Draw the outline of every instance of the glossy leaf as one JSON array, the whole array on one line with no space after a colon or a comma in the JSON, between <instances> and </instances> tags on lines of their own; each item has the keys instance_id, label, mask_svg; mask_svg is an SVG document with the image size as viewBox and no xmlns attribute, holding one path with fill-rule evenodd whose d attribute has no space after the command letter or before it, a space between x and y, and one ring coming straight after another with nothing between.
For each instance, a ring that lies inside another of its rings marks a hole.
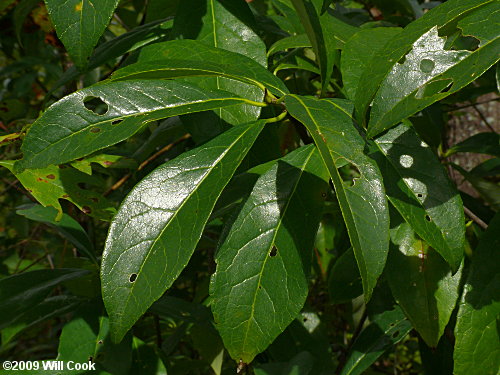
<instances>
[{"instance_id":1,"label":"glossy leaf","mask_svg":"<svg viewBox=\"0 0 500 375\"><path fill-rule=\"evenodd\" d=\"M89 87L67 96L50 107L30 128L22 146L24 158L15 164L17 168L42 168L52 164L61 164L86 155L124 140L133 135L148 122L164 118L192 112L210 110L216 108L242 103L246 100L226 92L207 90L184 82L155 80L135 80L123 82L107 82ZM107 110L103 115L85 107L85 98L98 98L105 104L100 104Z\"/></svg>"},{"instance_id":2,"label":"glossy leaf","mask_svg":"<svg viewBox=\"0 0 500 375\"><path fill-rule=\"evenodd\" d=\"M170 286L187 264L193 252L216 201L227 183L261 131L264 121L259 121L251 124L238 126L222 134L200 148L189 151L159 167L136 185L123 202L111 225L103 255L101 274L103 297L110 319L111 333L116 341L120 340L136 321Z\"/></svg>"},{"instance_id":3,"label":"glossy leaf","mask_svg":"<svg viewBox=\"0 0 500 375\"><path fill-rule=\"evenodd\" d=\"M94 251L94 247L86 232L77 221L67 214L63 214L59 221L54 221L58 213L56 209L51 207L45 207L38 205L19 206L16 213L34 221L45 223L57 230L61 235L72 243L80 251L96 263L97 261Z\"/></svg>"},{"instance_id":4,"label":"glossy leaf","mask_svg":"<svg viewBox=\"0 0 500 375\"><path fill-rule=\"evenodd\" d=\"M266 68L267 61L265 45L258 35L251 29L255 22L252 12L247 3L242 1L224 0L181 0L174 22L173 37L177 39L195 39L212 47L237 53L246 56ZM227 129L228 125L236 125L256 120L260 114L260 108L246 105L240 105L214 111L215 115L199 114L184 116L183 121L191 133L196 133L192 129L202 128L211 129L210 133L200 141L208 139ZM256 101L262 101L265 95L260 88L221 77L208 77L204 78L196 78L195 82L204 89L219 89L234 93L239 96Z\"/></svg>"},{"instance_id":5,"label":"glossy leaf","mask_svg":"<svg viewBox=\"0 0 500 375\"><path fill-rule=\"evenodd\" d=\"M361 77L363 73L366 69L371 69L370 64L371 59L380 51L389 40L401 32L402 29L396 28L382 27L384 28L372 28L360 30L347 41L342 52L341 59L341 66L342 80L344 84L344 88L350 98L353 99L356 97L356 92L359 86Z\"/></svg>"},{"instance_id":6,"label":"glossy leaf","mask_svg":"<svg viewBox=\"0 0 500 375\"><path fill-rule=\"evenodd\" d=\"M428 145L423 142L409 124L405 123L394 128L375 140L378 150L385 156L380 159L379 166L383 173L387 194L391 202L418 235L438 252L450 265L455 272L459 267L465 250L465 223L461 197L453 184L449 179L443 167Z\"/></svg>"},{"instance_id":7,"label":"glossy leaf","mask_svg":"<svg viewBox=\"0 0 500 375\"><path fill-rule=\"evenodd\" d=\"M287 95L285 100L287 108L290 114L305 125L317 145L324 163L328 169L335 189L356 258L363 282L363 288L366 302L370 299L373 288L384 267L389 245L389 222L388 205L379 168L373 160L364 154L365 142L354 125L351 117L352 107L344 101L320 100L292 95ZM355 179L352 186L343 181L337 169L346 164L351 164L359 171L360 177Z\"/></svg>"},{"instance_id":8,"label":"glossy leaf","mask_svg":"<svg viewBox=\"0 0 500 375\"><path fill-rule=\"evenodd\" d=\"M31 195L40 203L45 207L51 206L57 210L53 219L57 221L61 220L63 213L59 199L63 199L71 202L77 206L80 210L92 216L105 220L109 220L111 215L115 212L115 208L100 194L94 191L82 188L81 184L87 184L90 186L102 186L103 183L101 179L94 176L90 176L72 168L60 168L56 166L50 166L43 169L27 169L20 173L14 173L16 177ZM11 171L15 171L15 166L14 161L0 161L0 166L4 166Z\"/></svg>"},{"instance_id":9,"label":"glossy leaf","mask_svg":"<svg viewBox=\"0 0 500 375\"><path fill-rule=\"evenodd\" d=\"M217 328L223 339L225 346L233 359L249 363L273 341L294 319L304 304L308 291L307 275L311 262L312 249L327 188L326 173L314 146L305 146L291 153L279 161L257 180L253 190L231 227L230 231L218 250L216 256L217 268L211 282L212 309ZM298 215L305 219L298 221Z\"/></svg>"},{"instance_id":10,"label":"glossy leaf","mask_svg":"<svg viewBox=\"0 0 500 375\"><path fill-rule=\"evenodd\" d=\"M360 334L356 339L353 344L345 364L340 375L360 375L385 352L404 339L407 334L411 331L412 327L410 323L400 308L396 306L393 310L388 310L376 316L373 320Z\"/></svg>"},{"instance_id":11,"label":"glossy leaf","mask_svg":"<svg viewBox=\"0 0 500 375\"><path fill-rule=\"evenodd\" d=\"M29 310L41 302L47 297L54 287L63 282L81 277L87 274L88 271L76 269L56 269L52 270L39 270L16 274L0 279L0 330L13 323Z\"/></svg>"},{"instance_id":12,"label":"glossy leaf","mask_svg":"<svg viewBox=\"0 0 500 375\"><path fill-rule=\"evenodd\" d=\"M369 64L369 69L365 70L361 78L361 85L357 92L355 104L356 110L356 115L359 122L364 124L366 112L381 84L396 63L402 59L411 48L414 43L425 33L435 26L439 28L448 25L477 8L493 2L493 0L449 0L439 6L432 9L422 17L408 25L403 32L391 39L377 55L375 55ZM374 131L372 135L377 135Z\"/></svg>"},{"instance_id":13,"label":"glossy leaf","mask_svg":"<svg viewBox=\"0 0 500 375\"><path fill-rule=\"evenodd\" d=\"M394 297L414 327L429 347L436 347L446 325L447 325L458 299L461 274L461 269L453 275L447 263L440 257L438 253L417 237L408 224L403 223L391 229L391 246L386 268L387 276L392 293Z\"/></svg>"},{"instance_id":14,"label":"glossy leaf","mask_svg":"<svg viewBox=\"0 0 500 375\"><path fill-rule=\"evenodd\" d=\"M433 79L457 64L471 53L467 51L444 51L445 39L438 36L438 28L434 27L422 36L413 44L413 48L405 57L404 64L396 63L381 85L374 99L371 113L369 126L371 134L377 134L424 107L413 110L414 104L428 96L427 89ZM449 85L451 81L443 80L439 90L443 89ZM410 113L407 107L412 104ZM442 94L442 98L448 94Z\"/></svg>"},{"instance_id":15,"label":"glossy leaf","mask_svg":"<svg viewBox=\"0 0 500 375\"><path fill-rule=\"evenodd\" d=\"M500 157L500 135L496 133L490 132L476 134L461 142L453 146L446 152L445 156L449 156L458 152L467 152L487 154L493 156Z\"/></svg>"},{"instance_id":16,"label":"glossy leaf","mask_svg":"<svg viewBox=\"0 0 500 375\"><path fill-rule=\"evenodd\" d=\"M287 94L288 90L283 82L258 63L250 58L241 54L209 46L201 42L193 40L176 40L148 46L142 48L138 62L119 70L112 76L112 80L137 79L158 79L197 76L220 76L247 83L258 87L262 90L267 89L274 94L280 96Z\"/></svg>"},{"instance_id":17,"label":"glossy leaf","mask_svg":"<svg viewBox=\"0 0 500 375\"><path fill-rule=\"evenodd\" d=\"M108 24L118 3L118 0L101 0L96 3L89 0L44 0L52 22L54 25L58 36L61 40L72 59L78 67L85 67L88 58Z\"/></svg>"},{"instance_id":18,"label":"glossy leaf","mask_svg":"<svg viewBox=\"0 0 500 375\"><path fill-rule=\"evenodd\" d=\"M472 264L460 303L455 330L454 375L493 375L498 374L500 367L500 347L499 330L500 300L499 296L500 284L500 276L498 272L500 241L498 234L500 230L500 214L497 214L490 223L488 228L481 238L478 246L473 255Z\"/></svg>"}]
</instances>

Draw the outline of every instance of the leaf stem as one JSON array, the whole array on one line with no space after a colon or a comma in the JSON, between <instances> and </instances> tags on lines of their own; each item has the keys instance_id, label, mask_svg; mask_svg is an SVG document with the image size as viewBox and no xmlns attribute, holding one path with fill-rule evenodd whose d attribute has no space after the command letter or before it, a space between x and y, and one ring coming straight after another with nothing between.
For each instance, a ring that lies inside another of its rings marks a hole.
<instances>
[{"instance_id":1,"label":"leaf stem","mask_svg":"<svg viewBox=\"0 0 500 375\"><path fill-rule=\"evenodd\" d=\"M286 110L279 115L275 117L267 119L265 119L266 123L271 123L278 122L284 119L288 113Z\"/></svg>"},{"instance_id":2,"label":"leaf stem","mask_svg":"<svg viewBox=\"0 0 500 375\"><path fill-rule=\"evenodd\" d=\"M261 107L265 107L269 106L269 104L265 102L259 102L244 98L243 97L243 101L248 104L251 105Z\"/></svg>"}]
</instances>

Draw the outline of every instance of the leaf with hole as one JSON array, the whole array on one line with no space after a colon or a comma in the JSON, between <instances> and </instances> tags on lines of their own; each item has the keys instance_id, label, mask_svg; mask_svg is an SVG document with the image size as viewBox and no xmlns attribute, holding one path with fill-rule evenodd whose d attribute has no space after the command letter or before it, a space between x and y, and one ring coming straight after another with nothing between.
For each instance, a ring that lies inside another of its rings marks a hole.
<instances>
[{"instance_id":1,"label":"leaf with hole","mask_svg":"<svg viewBox=\"0 0 500 375\"><path fill-rule=\"evenodd\" d=\"M500 276L498 272L500 241L498 234L500 230L500 214L497 214L489 224L487 231L482 236L478 246L473 253L472 264L459 306L457 321L455 328L454 375L496 375L500 369L500 341L498 333L499 329L500 303L499 293L500 287Z\"/></svg>"},{"instance_id":2,"label":"leaf with hole","mask_svg":"<svg viewBox=\"0 0 500 375\"><path fill-rule=\"evenodd\" d=\"M375 316L368 326L364 328L354 342L347 356L346 362L342 370L341 375L360 375L383 354L399 342L405 338L412 328L411 324L397 305L393 310L387 310Z\"/></svg>"},{"instance_id":3,"label":"leaf with hole","mask_svg":"<svg viewBox=\"0 0 500 375\"><path fill-rule=\"evenodd\" d=\"M355 100L356 114L358 121L363 124L365 123L365 116L368 109L381 85L393 68L409 51L414 43L424 34L434 27L440 28L454 26L454 22L464 17L464 15L474 13L477 9L494 2L494 0L449 0L439 6L432 9L422 17L411 23L405 28L403 32L390 40L379 53L372 58L367 68L363 73L360 80L361 85L357 91ZM452 82L445 81L446 86L440 88L443 89ZM374 128L371 135L378 135ZM404 117L396 121L396 123L403 119ZM476 55L475 58L480 56Z\"/></svg>"},{"instance_id":4,"label":"leaf with hole","mask_svg":"<svg viewBox=\"0 0 500 375\"><path fill-rule=\"evenodd\" d=\"M420 139L409 123L403 123L392 129L382 136L374 139L379 153L374 155L384 176L384 181L388 198L404 219L420 237L436 250L450 265L454 271L458 270L463 257L465 246L465 222L461 198L456 188L449 179L442 165L427 144Z\"/></svg>"},{"instance_id":5,"label":"leaf with hole","mask_svg":"<svg viewBox=\"0 0 500 375\"><path fill-rule=\"evenodd\" d=\"M459 294L460 280L462 272L462 267L453 275L448 265L435 250L419 239L407 223L402 223L391 228L391 246L386 268L387 276L392 293L394 297L414 327L428 346L436 347L456 305Z\"/></svg>"},{"instance_id":6,"label":"leaf with hole","mask_svg":"<svg viewBox=\"0 0 500 375\"><path fill-rule=\"evenodd\" d=\"M327 175L315 147L311 145L300 148L279 160L264 174L257 181L253 189L216 254L217 269L212 277L210 291L215 322L227 349L233 359L250 363L257 354L265 350L274 340L295 318L304 304L308 291L308 274L311 263L312 249L320 218L323 203L327 188Z\"/></svg>"},{"instance_id":7,"label":"leaf with hole","mask_svg":"<svg viewBox=\"0 0 500 375\"><path fill-rule=\"evenodd\" d=\"M414 43L411 51L406 55L403 63L396 63L381 85L374 99L370 117L369 134L376 135L389 127L431 104L431 103L448 95L441 92L452 84L452 79L434 79L470 55L470 51L444 51L445 39L438 36L438 28L434 27L422 36ZM428 96L438 95L435 100L429 102ZM434 89L433 83L439 86Z\"/></svg>"},{"instance_id":8,"label":"leaf with hole","mask_svg":"<svg viewBox=\"0 0 500 375\"><path fill-rule=\"evenodd\" d=\"M148 122L168 117L243 103L247 100L226 92L203 89L191 84L184 82L157 80L129 80L131 81L106 82L89 87L69 95L57 102L44 112L40 118L32 124L23 142L22 149L24 157L16 163L16 168L42 168L52 164L61 164L86 155L124 140L136 133Z\"/></svg>"},{"instance_id":9,"label":"leaf with hole","mask_svg":"<svg viewBox=\"0 0 500 375\"><path fill-rule=\"evenodd\" d=\"M77 67L83 68L86 66L88 58L91 54L100 37L109 23L114 11L118 4L118 0L102 0L95 2L88 0L45 0L46 5L52 22L60 39Z\"/></svg>"},{"instance_id":10,"label":"leaf with hole","mask_svg":"<svg viewBox=\"0 0 500 375\"><path fill-rule=\"evenodd\" d=\"M285 102L288 110L291 115L306 126L320 152L322 159L330 174L343 215L362 278L365 301L369 300L378 278L383 271L389 245L389 220L388 205L383 185L382 176L376 163L369 157L365 153L366 144L356 128L351 117L353 107L347 101L335 100L321 100L293 95L286 95ZM343 180L337 169L348 164L351 171L359 173L359 177L355 178L352 183Z\"/></svg>"},{"instance_id":11,"label":"leaf with hole","mask_svg":"<svg viewBox=\"0 0 500 375\"><path fill-rule=\"evenodd\" d=\"M223 189L254 142L266 122L261 121L232 128L201 147L189 151L157 168L134 187L122 204L110 227L103 256L101 274L103 298L110 318L111 333L118 342L154 301L158 299L172 284L187 264L194 250L212 210Z\"/></svg>"},{"instance_id":12,"label":"leaf with hole","mask_svg":"<svg viewBox=\"0 0 500 375\"><path fill-rule=\"evenodd\" d=\"M81 211L89 215L105 220L109 220L116 210L107 199L97 192L86 188L86 184L90 187L101 187L103 183L102 179L95 176L90 176L70 167L63 166L59 167L55 166L50 166L43 169L27 169L19 173L15 172L15 161L0 161L0 166L4 166L12 172L30 194L44 207L50 206L56 209L53 219L58 222L63 216L63 212L59 200L62 199L69 201L76 205Z\"/></svg>"},{"instance_id":13,"label":"leaf with hole","mask_svg":"<svg viewBox=\"0 0 500 375\"><path fill-rule=\"evenodd\" d=\"M279 96L289 93L286 85L263 66L250 58L241 54L222 49L209 46L201 42L193 40L176 40L147 46L142 48L137 63L126 66L112 75L111 79L115 80L144 79L142 78L154 79L177 78L196 76L215 76L223 77L253 85L263 90L267 89L272 93Z\"/></svg>"}]
</instances>

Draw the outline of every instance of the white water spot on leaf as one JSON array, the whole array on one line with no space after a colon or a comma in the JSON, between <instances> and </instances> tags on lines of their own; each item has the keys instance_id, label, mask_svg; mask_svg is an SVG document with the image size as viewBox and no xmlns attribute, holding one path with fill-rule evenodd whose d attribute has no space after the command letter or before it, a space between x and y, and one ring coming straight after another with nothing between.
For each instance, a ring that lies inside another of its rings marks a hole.
<instances>
[{"instance_id":1,"label":"white water spot on leaf","mask_svg":"<svg viewBox=\"0 0 500 375\"><path fill-rule=\"evenodd\" d=\"M405 168L409 168L413 165L413 161L414 161L412 156L408 155L401 155L400 158L400 164Z\"/></svg>"}]
</instances>

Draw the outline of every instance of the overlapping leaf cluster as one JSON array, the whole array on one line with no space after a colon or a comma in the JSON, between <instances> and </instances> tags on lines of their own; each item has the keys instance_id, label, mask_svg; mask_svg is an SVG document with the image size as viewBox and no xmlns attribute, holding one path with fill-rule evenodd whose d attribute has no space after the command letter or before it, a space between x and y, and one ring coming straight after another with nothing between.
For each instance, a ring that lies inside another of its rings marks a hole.
<instances>
[{"instance_id":1,"label":"overlapping leaf cluster","mask_svg":"<svg viewBox=\"0 0 500 375\"><path fill-rule=\"evenodd\" d=\"M318 261L330 286L332 301L346 302L362 294L370 322L352 344L337 369L341 374L359 374L414 329L420 335L422 347L440 347L446 328L455 334L454 374L495 374L499 368L498 316L500 312L498 264L498 213L476 247L472 244L472 264L464 258L471 245L467 239L463 200L437 154L414 119L431 105L454 94L487 72L498 60L500 3L493 0L450 0L423 14L416 1L406 10L420 17L403 28L375 22L359 27L326 0L275 0L264 3L277 10L266 44L262 39L262 24L245 1L181 0L167 37L154 38L147 33L166 22L155 21L120 36L107 48L117 55L137 50L107 79L63 97L43 112L22 137L22 159L1 162L42 205L58 209L58 213L34 209L21 215L53 225L100 268L103 308L84 306L62 330L58 359L66 360L104 353L99 362L103 370L125 374L131 363L114 363L112 353L124 351L136 359L145 343L129 332L145 314L159 308L158 301L180 276L213 223L220 226L209 289L201 298L211 310L202 313L215 323L206 329L215 337L221 336L224 348L242 369L268 348L300 315L309 294L311 269ZM108 166L119 161L111 155L95 159L102 151L138 135L152 124L168 118L182 122L181 136L190 132L195 146L158 166L131 188L115 213L103 197L80 188L80 183L98 184L89 163ZM106 43L90 58L92 51L117 6L117 1L45 1L57 33L81 73L98 65ZM30 310L20 309L15 303L44 304L51 288L65 280L83 276L74 270L61 270L50 277L40 272L32 278L41 285L28 301L19 275L0 280L0 305L3 327L21 320ZM111 222L101 258L79 225L62 212L59 198L73 202L80 210ZM329 216L348 236L347 245L331 263L320 261L329 253L319 245ZM444 156L466 151L489 153L498 157L498 137L489 134L485 143L465 142L450 149ZM303 373L331 373L332 362L301 356L293 358ZM274 126L291 135L286 143L270 135ZM71 334L82 335L84 348L72 348ZM391 289L384 305L380 296L381 284ZM275 374L270 366L256 367L256 374ZM468 37L477 42L471 49L462 48ZM60 84L77 74L75 69L67 71ZM489 210L498 210L498 197L490 204ZM305 75L309 78L303 87L296 82ZM482 179L475 174L464 171L472 179ZM457 321L450 320L458 305ZM212 362L214 372L221 368Z\"/></svg>"}]
</instances>

